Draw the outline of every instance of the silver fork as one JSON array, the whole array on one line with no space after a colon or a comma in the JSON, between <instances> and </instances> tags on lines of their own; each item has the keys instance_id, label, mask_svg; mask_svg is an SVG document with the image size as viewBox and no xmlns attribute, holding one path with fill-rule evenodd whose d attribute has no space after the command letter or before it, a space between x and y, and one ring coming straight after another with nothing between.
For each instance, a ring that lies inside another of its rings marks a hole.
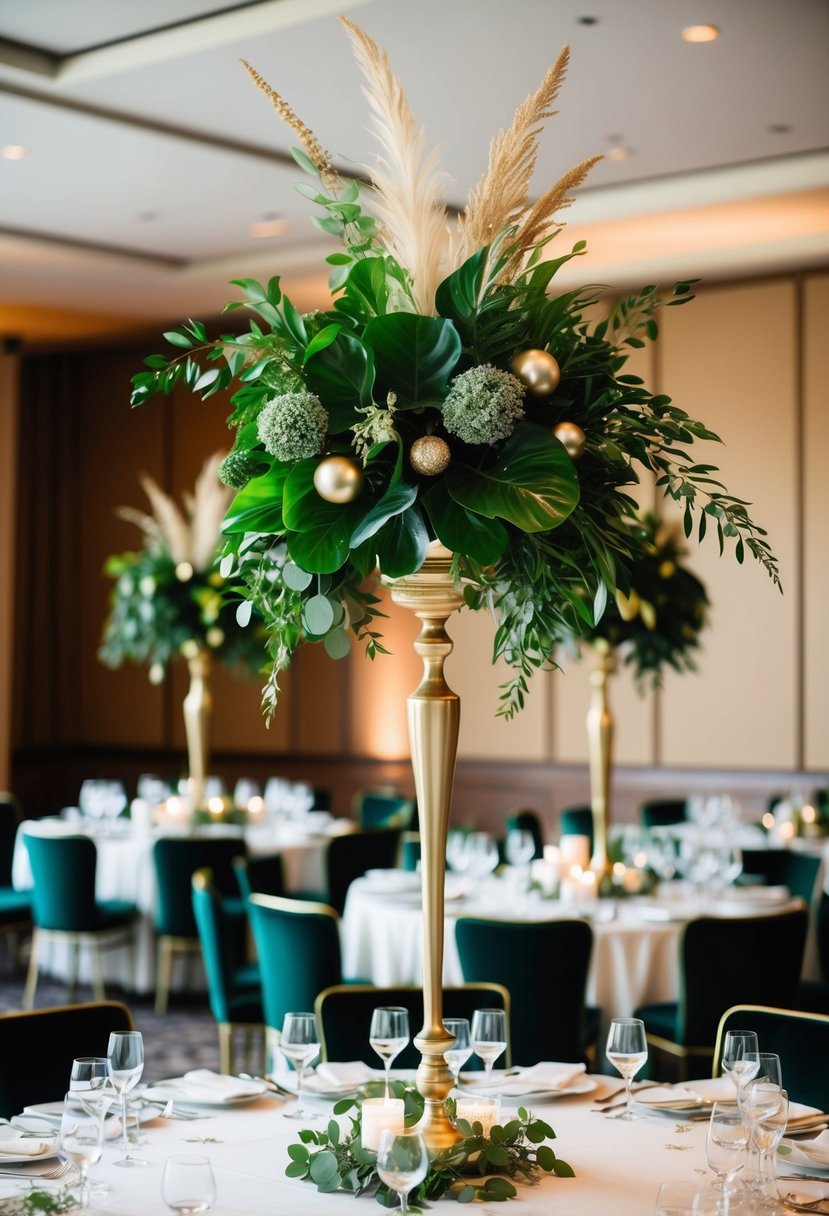
<instances>
[{"instance_id":1,"label":"silver fork","mask_svg":"<svg viewBox=\"0 0 829 1216\"><path fill-rule=\"evenodd\" d=\"M23 1179L29 1180L33 1182L40 1180L56 1180L62 1178L73 1168L73 1164L69 1161L64 1161L47 1171L41 1172L13 1172L0 1169L0 1177Z\"/></svg>"}]
</instances>

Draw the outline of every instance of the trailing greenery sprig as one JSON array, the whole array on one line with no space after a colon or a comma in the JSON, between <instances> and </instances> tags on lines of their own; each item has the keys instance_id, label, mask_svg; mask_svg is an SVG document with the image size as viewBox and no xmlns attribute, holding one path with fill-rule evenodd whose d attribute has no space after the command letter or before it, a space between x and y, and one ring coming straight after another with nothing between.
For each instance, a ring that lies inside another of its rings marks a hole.
<instances>
[{"instance_id":1,"label":"trailing greenery sprig","mask_svg":"<svg viewBox=\"0 0 829 1216\"><path fill-rule=\"evenodd\" d=\"M66 1213L72 1213L79 1210L79 1199L66 1187L56 1192L52 1192L35 1188L23 1195L0 1200L0 1216L61 1216Z\"/></svg>"}]
</instances>

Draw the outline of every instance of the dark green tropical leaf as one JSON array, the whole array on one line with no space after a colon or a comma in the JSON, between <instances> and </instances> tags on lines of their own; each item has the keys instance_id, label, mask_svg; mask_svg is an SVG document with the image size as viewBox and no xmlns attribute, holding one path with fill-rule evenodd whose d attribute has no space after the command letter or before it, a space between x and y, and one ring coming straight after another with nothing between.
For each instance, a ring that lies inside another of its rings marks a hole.
<instances>
[{"instance_id":1,"label":"dark green tropical leaf","mask_svg":"<svg viewBox=\"0 0 829 1216\"><path fill-rule=\"evenodd\" d=\"M456 321L462 327L470 323L478 310L478 304L489 248L483 248L474 254L437 287L435 300L437 310L440 316Z\"/></svg>"},{"instance_id":2,"label":"dark green tropical leaf","mask_svg":"<svg viewBox=\"0 0 829 1216\"><path fill-rule=\"evenodd\" d=\"M227 536L249 532L260 532L268 534L278 534L283 527L282 512L282 497L288 466L275 464L263 475L253 478L236 494L226 515L222 530Z\"/></svg>"},{"instance_id":3,"label":"dark green tropical leaf","mask_svg":"<svg viewBox=\"0 0 829 1216\"><path fill-rule=\"evenodd\" d=\"M364 330L363 339L366 345L373 349L375 357L377 398L384 399L388 392L396 393L399 405L440 400L445 393L448 379L455 367L461 352L460 338L452 322L444 318L425 317L409 313L392 313L370 321Z\"/></svg>"},{"instance_id":4,"label":"dark green tropical leaf","mask_svg":"<svg viewBox=\"0 0 829 1216\"><path fill-rule=\"evenodd\" d=\"M394 578L402 577L419 569L425 558L429 542L429 535L421 514L416 506L412 506L402 513L393 517L380 529L375 538L375 545L377 556L382 572L389 577Z\"/></svg>"},{"instance_id":5,"label":"dark green tropical leaf","mask_svg":"<svg viewBox=\"0 0 829 1216\"><path fill-rule=\"evenodd\" d=\"M333 435L346 430L360 419L359 410L371 404L374 379L374 366L372 352L356 337L341 331L331 343L311 357L305 366L304 375L309 389L317 394L329 415L329 430Z\"/></svg>"},{"instance_id":6,"label":"dark green tropical leaf","mask_svg":"<svg viewBox=\"0 0 829 1216\"><path fill-rule=\"evenodd\" d=\"M418 491L416 485L410 485L404 482L398 482L392 486L380 500L360 521L351 538L351 546L356 549L379 531L382 526L392 517L404 511L416 501Z\"/></svg>"},{"instance_id":7,"label":"dark green tropical leaf","mask_svg":"<svg viewBox=\"0 0 829 1216\"><path fill-rule=\"evenodd\" d=\"M483 567L495 563L507 547L508 540L507 531L497 519L484 517L466 509L451 497L443 480L439 481L422 496L436 535L446 547L454 552L463 552Z\"/></svg>"}]
</instances>

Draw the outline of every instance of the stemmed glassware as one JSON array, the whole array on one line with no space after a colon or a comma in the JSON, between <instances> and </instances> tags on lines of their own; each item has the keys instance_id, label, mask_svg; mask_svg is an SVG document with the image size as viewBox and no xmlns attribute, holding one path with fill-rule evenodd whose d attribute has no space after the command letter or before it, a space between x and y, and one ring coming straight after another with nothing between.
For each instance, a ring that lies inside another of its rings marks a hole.
<instances>
[{"instance_id":1,"label":"stemmed glassware","mask_svg":"<svg viewBox=\"0 0 829 1216\"><path fill-rule=\"evenodd\" d=\"M751 1105L746 1102L747 1095L751 1086L762 1083L775 1087L778 1091L782 1090L782 1072L780 1059L777 1054L750 1050L745 1053L745 1058L751 1071L746 1073L744 1083L739 1086L737 1092L738 1105L750 1133L753 1132L753 1124L763 1116L762 1105L759 1090ZM749 1162L745 1177L750 1184L754 1183L758 1178L759 1164L754 1163L754 1138L751 1133L749 1143ZM773 1101L769 1098L770 1106L774 1105Z\"/></svg>"},{"instance_id":2,"label":"stemmed glassware","mask_svg":"<svg viewBox=\"0 0 829 1216\"><path fill-rule=\"evenodd\" d=\"M73 1163L77 1168L80 1175L80 1205L83 1212L87 1212L88 1198L87 1173L90 1165L96 1164L101 1158L103 1146L103 1112L100 1108L85 1104L78 1092L68 1092L65 1097L58 1142L59 1154L65 1161Z\"/></svg>"},{"instance_id":3,"label":"stemmed glassware","mask_svg":"<svg viewBox=\"0 0 829 1216\"><path fill-rule=\"evenodd\" d=\"M617 1118L629 1120L637 1117L632 1109L632 1097L631 1088L633 1079L648 1059L648 1050L644 1023L640 1019L630 1018L617 1018L612 1020L606 1046L606 1055L608 1060L622 1076L625 1084L627 1105L625 1110Z\"/></svg>"},{"instance_id":4,"label":"stemmed glassware","mask_svg":"<svg viewBox=\"0 0 829 1216\"><path fill-rule=\"evenodd\" d=\"M721 1060L722 1072L729 1077L738 1090L756 1075L759 1068L759 1061L756 1057L760 1051L756 1032L736 1029L726 1031ZM747 1057L751 1052L751 1058Z\"/></svg>"},{"instance_id":5,"label":"stemmed glassware","mask_svg":"<svg viewBox=\"0 0 829 1216\"><path fill-rule=\"evenodd\" d=\"M507 1044L507 1027L505 1010L497 1009L480 1009L473 1013L471 1036L473 1050L484 1063L486 1081L490 1081L494 1062L505 1051Z\"/></svg>"},{"instance_id":6,"label":"stemmed glassware","mask_svg":"<svg viewBox=\"0 0 829 1216\"><path fill-rule=\"evenodd\" d=\"M131 1154L127 1131L127 1095L137 1084L143 1072L144 1062L143 1038L140 1032L134 1031L110 1033L108 1048L108 1059L110 1080L121 1100L122 1143L123 1157L114 1164L123 1167L134 1167L147 1165L146 1161Z\"/></svg>"},{"instance_id":7,"label":"stemmed glassware","mask_svg":"<svg viewBox=\"0 0 829 1216\"><path fill-rule=\"evenodd\" d=\"M305 1113L302 1107L302 1088L305 1069L319 1053L320 1045L320 1034L314 1014L305 1012L290 1012L285 1015L280 1041L280 1050L285 1057L293 1062L297 1075L297 1105L293 1111L284 1115L289 1118L304 1117Z\"/></svg>"},{"instance_id":8,"label":"stemmed glassware","mask_svg":"<svg viewBox=\"0 0 829 1216\"><path fill-rule=\"evenodd\" d=\"M183 1216L195 1216L208 1210L216 1199L215 1181L209 1159L200 1155L179 1155L168 1158L165 1164L162 1177L162 1196L167 1207Z\"/></svg>"},{"instance_id":9,"label":"stemmed glassware","mask_svg":"<svg viewBox=\"0 0 829 1216\"><path fill-rule=\"evenodd\" d=\"M467 849L467 833L462 830L455 829L448 832L446 850L446 861L452 871L460 873L465 872L468 867L470 858Z\"/></svg>"},{"instance_id":10,"label":"stemmed glassware","mask_svg":"<svg viewBox=\"0 0 829 1216\"><path fill-rule=\"evenodd\" d=\"M389 1098L389 1088L391 1064L407 1045L410 1038L408 1011L402 1007L378 1007L373 1011L370 1028L369 1043L381 1058L385 1071L385 1098Z\"/></svg>"},{"instance_id":11,"label":"stemmed glassware","mask_svg":"<svg viewBox=\"0 0 829 1216\"><path fill-rule=\"evenodd\" d=\"M458 1085L460 1071L472 1054L472 1048L470 1026L468 1019L462 1018L447 1018L443 1020L443 1025L449 1034L453 1036L453 1042L450 1048L444 1052L444 1057L453 1076L454 1084Z\"/></svg>"},{"instance_id":12,"label":"stemmed glassware","mask_svg":"<svg viewBox=\"0 0 829 1216\"><path fill-rule=\"evenodd\" d=\"M516 828L510 828L507 833L505 844L505 855L507 861L514 869L519 881L519 887L522 898L526 897L527 892L530 885L531 874L530 865L535 853L535 843L532 833L524 829Z\"/></svg>"},{"instance_id":13,"label":"stemmed glassware","mask_svg":"<svg viewBox=\"0 0 829 1216\"><path fill-rule=\"evenodd\" d=\"M107 1057L78 1057L73 1060L69 1085L70 1092L75 1095L84 1107L99 1115L103 1124L116 1095L110 1080L109 1063ZM89 1194L101 1197L109 1191L109 1185L105 1179L90 1174L87 1178Z\"/></svg>"},{"instance_id":14,"label":"stemmed glassware","mask_svg":"<svg viewBox=\"0 0 829 1216\"><path fill-rule=\"evenodd\" d=\"M752 1149L756 1151L758 1159L756 1180L752 1188L757 1202L764 1207L775 1207L777 1199L775 1181L774 1154L784 1134L788 1118L789 1104L787 1092L771 1081L759 1080L748 1083L743 1106L750 1120Z\"/></svg>"},{"instance_id":15,"label":"stemmed glassware","mask_svg":"<svg viewBox=\"0 0 829 1216\"><path fill-rule=\"evenodd\" d=\"M381 1133L376 1165L377 1173L383 1182L400 1196L400 1211L405 1214L409 1211L407 1200L409 1192L425 1178L429 1167L429 1158L425 1143L421 1134L413 1129L402 1133L386 1130Z\"/></svg>"},{"instance_id":16,"label":"stemmed glassware","mask_svg":"<svg viewBox=\"0 0 829 1216\"><path fill-rule=\"evenodd\" d=\"M466 846L468 857L468 871L472 877L482 879L493 872L499 864L499 856L497 842L491 834L486 832L472 832L467 835Z\"/></svg>"},{"instance_id":17,"label":"stemmed glassware","mask_svg":"<svg viewBox=\"0 0 829 1216\"><path fill-rule=\"evenodd\" d=\"M706 1157L708 1165L718 1176L718 1182L722 1189L722 1199L721 1212L727 1216L733 1189L732 1185L737 1175L746 1166L746 1152L749 1142L748 1128L739 1111L732 1103L715 1102L712 1107L706 1143Z\"/></svg>"}]
</instances>

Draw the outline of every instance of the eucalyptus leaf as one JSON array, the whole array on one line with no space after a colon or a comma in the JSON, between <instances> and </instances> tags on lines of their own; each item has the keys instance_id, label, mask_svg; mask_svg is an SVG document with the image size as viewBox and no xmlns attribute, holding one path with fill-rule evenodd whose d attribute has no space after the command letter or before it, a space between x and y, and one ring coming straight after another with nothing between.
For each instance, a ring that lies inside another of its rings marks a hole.
<instances>
[{"instance_id":1,"label":"eucalyptus leaf","mask_svg":"<svg viewBox=\"0 0 829 1216\"><path fill-rule=\"evenodd\" d=\"M324 646L329 657L336 660L344 658L350 653L352 646L351 640L347 632L343 629L335 629L328 633L324 639Z\"/></svg>"},{"instance_id":2,"label":"eucalyptus leaf","mask_svg":"<svg viewBox=\"0 0 829 1216\"><path fill-rule=\"evenodd\" d=\"M283 566L282 573L282 579L286 586L295 591L301 592L307 588L313 580L313 576L298 566L293 562L289 561Z\"/></svg>"},{"instance_id":3,"label":"eucalyptus leaf","mask_svg":"<svg viewBox=\"0 0 829 1216\"><path fill-rule=\"evenodd\" d=\"M326 634L333 624L334 616L333 608L330 602L325 596L317 595L310 598L304 603L302 613L304 626L307 632L313 635L322 636Z\"/></svg>"}]
</instances>

